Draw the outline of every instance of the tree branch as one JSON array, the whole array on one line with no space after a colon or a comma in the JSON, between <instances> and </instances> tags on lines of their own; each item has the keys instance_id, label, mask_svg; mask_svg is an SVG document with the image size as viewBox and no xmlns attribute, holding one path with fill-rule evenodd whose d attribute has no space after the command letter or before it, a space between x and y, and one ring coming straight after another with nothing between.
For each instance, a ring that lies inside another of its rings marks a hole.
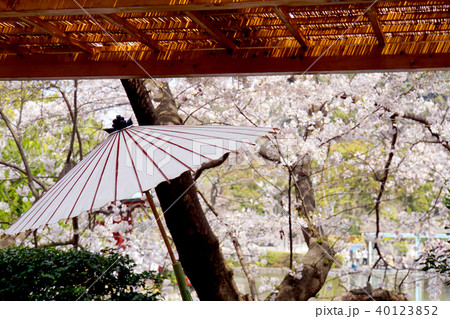
<instances>
[{"instance_id":1,"label":"tree branch","mask_svg":"<svg viewBox=\"0 0 450 319\"><path fill-rule=\"evenodd\" d=\"M0 160L0 165L3 165L14 169L25 175L27 175L26 171L23 169L13 164L5 162ZM33 176L32 177L33 181L35 182L45 191L47 190L47 186Z\"/></svg>"},{"instance_id":2,"label":"tree branch","mask_svg":"<svg viewBox=\"0 0 450 319\"><path fill-rule=\"evenodd\" d=\"M233 99L233 102L235 107L242 116L253 125L256 126L257 126L243 111L237 104ZM252 97L248 102L246 106L244 106L244 109L251 103L252 99Z\"/></svg>"},{"instance_id":3,"label":"tree branch","mask_svg":"<svg viewBox=\"0 0 450 319\"><path fill-rule=\"evenodd\" d=\"M381 199L383 195L388 177L390 168L394 154L398 133L397 124L396 120L397 114L391 115L391 121L394 132L392 137L390 150L380 181L380 190L379 190L374 209L376 214L376 234L375 238L378 239L380 230L380 209ZM388 265L386 261L383 257L377 241L374 246L374 249L376 249L379 257L375 263L372 267L373 270L381 259L384 262L386 266ZM367 282L369 282L371 276L370 272Z\"/></svg>"},{"instance_id":4,"label":"tree branch","mask_svg":"<svg viewBox=\"0 0 450 319\"><path fill-rule=\"evenodd\" d=\"M34 178L31 172L31 170L27 159L23 148L21 142L21 140L12 127L10 122L6 115L4 113L2 108L0 108L0 115L3 120L8 128L13 138L18 149L23 163L25 167L25 173L28 179L28 184L36 200L40 197L34 185Z\"/></svg>"},{"instance_id":5,"label":"tree branch","mask_svg":"<svg viewBox=\"0 0 450 319\"><path fill-rule=\"evenodd\" d=\"M221 224L225 226L228 235L232 241L234 247L236 251L241 266L249 284L250 292L251 296L253 300L257 300L257 293L255 281L251 273L242 250L242 248L236 236L234 236L228 224L222 220L221 216L218 213L206 198L204 194L197 189L197 192L201 197L212 213L214 214Z\"/></svg>"},{"instance_id":6,"label":"tree branch","mask_svg":"<svg viewBox=\"0 0 450 319\"><path fill-rule=\"evenodd\" d=\"M225 153L221 158L207 162L203 163L199 169L195 172L194 176L194 180L196 180L199 178L203 171L216 167L217 167L224 163L229 156L229 153Z\"/></svg>"},{"instance_id":7,"label":"tree branch","mask_svg":"<svg viewBox=\"0 0 450 319\"><path fill-rule=\"evenodd\" d=\"M183 125L187 122L189 118L193 117L194 114L198 111L210 104L212 102L218 99L218 97L216 97L208 101L202 105L198 107L194 110L188 114L186 114L188 113L183 111L187 116L183 121Z\"/></svg>"},{"instance_id":8,"label":"tree branch","mask_svg":"<svg viewBox=\"0 0 450 319\"><path fill-rule=\"evenodd\" d=\"M389 155L384 167L383 174L380 181L380 190L379 190L375 205L376 221L376 238L378 238L380 230L379 221L380 223L380 207L381 199L383 195L385 188L386 183L389 175L389 170L391 165L395 150L398 133L397 125L396 120L397 115L395 113L391 118L392 127L394 131L391 142L391 146Z\"/></svg>"},{"instance_id":9,"label":"tree branch","mask_svg":"<svg viewBox=\"0 0 450 319\"><path fill-rule=\"evenodd\" d=\"M445 140L440 134L435 132L431 129L432 123L429 122L425 117L414 114L410 112L402 115L395 113L395 116L410 120L424 125L434 138L436 138L439 143L443 145L443 147L447 149L447 151L450 151L450 145L449 141ZM383 106L382 106L386 111L392 112L389 107ZM380 106L377 104L375 104L375 106ZM447 114L447 109L446 112Z\"/></svg>"},{"instance_id":10,"label":"tree branch","mask_svg":"<svg viewBox=\"0 0 450 319\"><path fill-rule=\"evenodd\" d=\"M438 142L444 146L449 152L450 150L450 145L449 141L444 140L441 135L435 132L431 129L431 125L432 125L426 118L410 113L406 113L401 117L423 124L431 134L432 136L436 138Z\"/></svg>"}]
</instances>

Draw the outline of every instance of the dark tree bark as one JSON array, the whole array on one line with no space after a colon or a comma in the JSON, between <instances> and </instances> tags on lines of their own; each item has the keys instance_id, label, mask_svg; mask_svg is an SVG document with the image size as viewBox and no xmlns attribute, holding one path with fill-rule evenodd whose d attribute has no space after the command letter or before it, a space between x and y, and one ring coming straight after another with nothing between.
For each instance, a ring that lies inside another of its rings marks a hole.
<instances>
[{"instance_id":1,"label":"dark tree bark","mask_svg":"<svg viewBox=\"0 0 450 319\"><path fill-rule=\"evenodd\" d=\"M336 297L331 300L336 301L407 301L406 295L402 293L394 293L384 289L379 288L374 290L369 286L362 289L353 289L341 296Z\"/></svg>"},{"instance_id":2,"label":"dark tree bark","mask_svg":"<svg viewBox=\"0 0 450 319\"><path fill-rule=\"evenodd\" d=\"M233 272L227 265L219 246L219 242L208 222L198 199L194 182L191 173L187 172L169 183L164 181L155 188L161 205L166 223L171 234L178 252L180 261L186 274L191 282L201 300L242 300L233 278ZM158 97L154 100L161 102L156 110L142 80L121 80L126 91L138 121L139 125L163 125L182 124L181 119L178 115L175 102L167 85L157 89Z\"/></svg>"},{"instance_id":3,"label":"dark tree bark","mask_svg":"<svg viewBox=\"0 0 450 319\"><path fill-rule=\"evenodd\" d=\"M122 79L121 81L124 88L126 92L134 113L138 121L139 125L157 125L157 116L151 99L144 84L143 80L139 79Z\"/></svg>"},{"instance_id":4,"label":"dark tree bark","mask_svg":"<svg viewBox=\"0 0 450 319\"><path fill-rule=\"evenodd\" d=\"M302 258L301 262L303 266L302 274L300 279L288 273L278 288L276 293L271 296L270 298L277 301L304 301L316 295L320 290L324 284L332 264L332 259L329 257L334 255L328 241L324 240L320 240L316 237L311 236L308 243L309 249L306 255Z\"/></svg>"}]
</instances>

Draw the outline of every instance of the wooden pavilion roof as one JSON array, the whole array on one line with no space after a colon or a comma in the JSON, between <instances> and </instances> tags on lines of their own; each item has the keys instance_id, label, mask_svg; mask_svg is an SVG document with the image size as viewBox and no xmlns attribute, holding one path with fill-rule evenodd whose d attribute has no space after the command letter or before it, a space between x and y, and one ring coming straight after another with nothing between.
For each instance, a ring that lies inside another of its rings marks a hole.
<instances>
[{"instance_id":1,"label":"wooden pavilion roof","mask_svg":"<svg viewBox=\"0 0 450 319\"><path fill-rule=\"evenodd\" d=\"M28 0L5 0L0 2L0 79L24 79L67 78L148 77L242 74L272 74L312 72L348 72L431 69L445 69L450 67L450 0L381 1L313 0L286 1L266 0Z\"/></svg>"}]
</instances>

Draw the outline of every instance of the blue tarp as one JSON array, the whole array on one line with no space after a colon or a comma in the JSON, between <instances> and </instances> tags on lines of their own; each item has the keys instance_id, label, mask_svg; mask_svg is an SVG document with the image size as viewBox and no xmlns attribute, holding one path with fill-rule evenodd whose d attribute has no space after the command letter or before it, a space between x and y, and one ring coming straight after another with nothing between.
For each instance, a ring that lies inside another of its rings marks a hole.
<instances>
[{"instance_id":1,"label":"blue tarp","mask_svg":"<svg viewBox=\"0 0 450 319\"><path fill-rule=\"evenodd\" d=\"M356 243L358 244L354 244L352 247L351 246L349 250L351 251L355 251L364 244L360 243Z\"/></svg>"}]
</instances>

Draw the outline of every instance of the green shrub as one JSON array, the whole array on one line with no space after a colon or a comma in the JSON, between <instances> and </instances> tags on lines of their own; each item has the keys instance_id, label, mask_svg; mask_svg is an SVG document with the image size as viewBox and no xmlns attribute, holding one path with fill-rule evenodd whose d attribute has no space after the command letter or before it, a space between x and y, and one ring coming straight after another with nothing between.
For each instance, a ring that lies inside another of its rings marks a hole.
<instances>
[{"instance_id":1,"label":"green shrub","mask_svg":"<svg viewBox=\"0 0 450 319\"><path fill-rule=\"evenodd\" d=\"M0 250L0 300L158 300L160 295L157 289L165 276L153 272L133 273L134 262L127 256L123 256L113 252L91 253L84 249L78 250L73 249L66 251L49 248L36 249L12 247Z\"/></svg>"},{"instance_id":2,"label":"green shrub","mask_svg":"<svg viewBox=\"0 0 450 319\"><path fill-rule=\"evenodd\" d=\"M257 262L258 267L259 266L276 267L289 267L289 265L290 253L288 252L267 250L267 251L266 255L261 257L259 262ZM301 260L301 259L303 255L296 253L293 254L293 259L297 261ZM261 262L262 259L265 259L267 262L264 266Z\"/></svg>"},{"instance_id":3,"label":"green shrub","mask_svg":"<svg viewBox=\"0 0 450 319\"><path fill-rule=\"evenodd\" d=\"M394 247L398 254L405 255L409 250L409 242L405 240L397 242L394 243Z\"/></svg>"}]
</instances>

